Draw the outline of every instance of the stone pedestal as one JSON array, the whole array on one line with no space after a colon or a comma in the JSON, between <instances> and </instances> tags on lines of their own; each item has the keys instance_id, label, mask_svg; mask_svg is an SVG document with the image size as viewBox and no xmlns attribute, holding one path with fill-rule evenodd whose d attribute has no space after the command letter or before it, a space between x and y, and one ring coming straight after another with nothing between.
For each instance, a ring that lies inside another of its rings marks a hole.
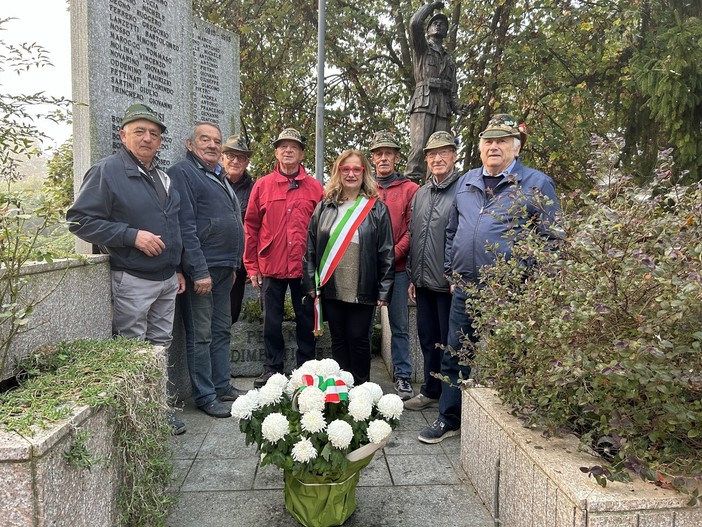
<instances>
[{"instance_id":1,"label":"stone pedestal","mask_svg":"<svg viewBox=\"0 0 702 527\"><path fill-rule=\"evenodd\" d=\"M250 322L245 320L242 312L238 322L233 324L231 332L231 370L235 377L258 377L264 370L265 353L263 342L263 321ZM170 383L169 392L170 396L180 400L190 397L191 391L185 347L185 335L179 306L177 305L175 318L173 342L169 351L169 375ZM286 321L283 324L283 334L286 346L285 371L289 372L296 367L296 352L297 348L294 322ZM317 359L331 357L331 339L329 331L325 323L325 333L317 339ZM252 299L257 300L257 293L248 285L245 291L244 302Z\"/></svg>"},{"instance_id":2,"label":"stone pedestal","mask_svg":"<svg viewBox=\"0 0 702 527\"><path fill-rule=\"evenodd\" d=\"M525 428L500 401L496 393L488 388L472 388L463 393L461 436L461 464L481 499L501 525L513 527L529 526L550 527L609 527L613 526L682 527L697 527L702 525L702 507L686 507L689 497L674 491L664 489L643 481L632 473L632 483L608 482L606 489L578 469L582 466L591 466L603 463L599 457L579 451L578 440L574 436L545 438L541 429Z\"/></svg>"}]
</instances>

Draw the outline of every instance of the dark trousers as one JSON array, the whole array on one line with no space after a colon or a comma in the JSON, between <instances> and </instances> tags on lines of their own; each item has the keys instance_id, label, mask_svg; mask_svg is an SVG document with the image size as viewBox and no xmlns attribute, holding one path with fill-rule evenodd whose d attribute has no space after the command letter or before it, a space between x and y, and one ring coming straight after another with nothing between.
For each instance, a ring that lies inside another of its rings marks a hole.
<instances>
[{"instance_id":1,"label":"dark trousers","mask_svg":"<svg viewBox=\"0 0 702 527\"><path fill-rule=\"evenodd\" d=\"M370 376L371 353L369 335L374 312L374 305L350 303L329 299L323 299L323 315L328 324L331 336L332 355L342 369L351 372L356 386L369 380Z\"/></svg>"},{"instance_id":2,"label":"dark trousers","mask_svg":"<svg viewBox=\"0 0 702 527\"><path fill-rule=\"evenodd\" d=\"M442 381L432 376L431 373L440 373L443 351L437 344L446 345L447 341L449 319L452 297L450 293L435 292L427 288L420 287L415 289L417 312L417 331L424 362L424 378L421 393L427 397L438 400L442 391Z\"/></svg>"},{"instance_id":3,"label":"dark trousers","mask_svg":"<svg viewBox=\"0 0 702 527\"><path fill-rule=\"evenodd\" d=\"M266 371L278 372L282 373L284 369L285 351L285 344L282 329L285 295L289 286L295 316L297 349L296 354L296 363L298 367L308 360L315 359L316 340L313 333L314 325L314 315L312 298L308 298L303 302L306 295L302 287L301 279L280 279L264 277L262 285L263 307L263 334L266 357L264 365Z\"/></svg>"},{"instance_id":4,"label":"dark trousers","mask_svg":"<svg viewBox=\"0 0 702 527\"><path fill-rule=\"evenodd\" d=\"M241 312L243 298L247 281L247 274L243 264L236 272L236 279L231 290L230 296L231 312L232 324L238 321L239 316Z\"/></svg>"},{"instance_id":5,"label":"dark trousers","mask_svg":"<svg viewBox=\"0 0 702 527\"><path fill-rule=\"evenodd\" d=\"M231 322L229 297L232 284L233 269L228 267L210 267L209 272L212 282L211 292L205 295L198 295L193 292L193 281L186 275L186 289L181 298L181 305L185 334L187 359L192 389L192 397L198 407L204 406L228 390L230 378L230 352Z\"/></svg>"},{"instance_id":6,"label":"dark trousers","mask_svg":"<svg viewBox=\"0 0 702 527\"><path fill-rule=\"evenodd\" d=\"M459 357L451 353L448 347L443 354L441 368L441 373L449 378L451 385L444 384L439 403L439 418L450 431L460 428L461 420L462 390L456 384L460 377L467 379L470 373L470 367L459 363ZM465 339L475 342L475 337L471 319L466 312L465 308L466 294L456 287L452 300L449 318L449 327L447 339L447 345L457 351L460 350Z\"/></svg>"}]
</instances>

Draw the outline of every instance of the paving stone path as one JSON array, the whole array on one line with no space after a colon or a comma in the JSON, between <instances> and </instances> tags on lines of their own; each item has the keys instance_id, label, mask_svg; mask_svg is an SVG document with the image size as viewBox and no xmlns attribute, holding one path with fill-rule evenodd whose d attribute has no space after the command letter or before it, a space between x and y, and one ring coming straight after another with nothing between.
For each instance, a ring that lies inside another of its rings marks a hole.
<instances>
[{"instance_id":1,"label":"paving stone path","mask_svg":"<svg viewBox=\"0 0 702 527\"><path fill-rule=\"evenodd\" d=\"M185 434L172 438L175 468L173 492L178 494L178 502L166 525L170 527L256 527L263 525L274 527L298 527L299 523L290 516L284 505L282 471L271 465L261 468L253 445L247 447L234 419L214 419L197 410L191 401L187 401L179 415L186 423L188 430ZM460 467L460 437L449 438L437 445L424 445L417 440L418 432L436 417L436 409L421 412L404 412L399 425L384 450L377 452L372 462L362 473L357 490L357 509L344 525L348 527L491 527L495 524ZM381 358L373 358L371 380L381 385L385 393L393 393L393 385ZM232 384L241 389L252 389L254 378L235 378Z\"/></svg>"}]
</instances>

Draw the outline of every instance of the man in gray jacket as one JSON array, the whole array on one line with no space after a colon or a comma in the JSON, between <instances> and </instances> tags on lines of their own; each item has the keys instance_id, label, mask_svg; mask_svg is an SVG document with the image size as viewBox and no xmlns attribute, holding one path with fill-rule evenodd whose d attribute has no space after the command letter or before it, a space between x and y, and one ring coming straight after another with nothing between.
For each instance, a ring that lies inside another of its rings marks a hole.
<instances>
[{"instance_id":1,"label":"man in gray jacket","mask_svg":"<svg viewBox=\"0 0 702 527\"><path fill-rule=\"evenodd\" d=\"M437 344L445 345L448 329L448 321L451 298L448 281L444 276L444 248L447 222L456 191L456 185L459 175L454 166L457 156L457 149L454 137L449 132L439 131L430 136L424 149L425 157L430 173L429 179L416 193L413 200L409 229L410 235L410 251L407 262L410 283L408 292L410 300L417 304L417 319L422 322L416 326L424 361L424 381L419 394L403 403L408 410L419 410L437 406L442 388L442 382L431 375L440 371L443 350Z\"/></svg>"},{"instance_id":2,"label":"man in gray jacket","mask_svg":"<svg viewBox=\"0 0 702 527\"><path fill-rule=\"evenodd\" d=\"M155 159L166 127L152 109L142 104L134 104L127 109L121 123L120 136L122 146L117 153L100 160L88 170L74 203L66 214L70 231L83 240L99 246L110 255L113 314L112 326L113 334L147 341L168 349L172 340L176 294L185 291L185 281L183 275L177 271L181 259L182 245L179 223L180 196L172 186L170 178L156 166ZM169 418L173 432L177 434L185 432L185 425L171 414Z\"/></svg>"},{"instance_id":3,"label":"man in gray jacket","mask_svg":"<svg viewBox=\"0 0 702 527\"><path fill-rule=\"evenodd\" d=\"M471 170L459 179L446 230L446 241L444 259L444 273L448 276L459 276L462 281L476 283L480 280L482 268L495 263L497 258L510 258L514 235L525 229L534 228L547 239L557 240L561 235L555 227L560 208L552 179L541 172L523 165L518 156L526 135L520 130L514 117L508 114L498 114L491 119L484 131L479 134L482 167ZM451 285L452 298L448 322L447 348L442 357L441 374L450 380L450 384L444 384L440 398L438 419L421 431L418 440L431 444L440 442L446 438L460 434L461 412L461 391L458 385L461 379L469 378L470 367L459 364L459 357L450 350L460 350L465 339L475 340L472 322L465 309L466 293L459 287Z\"/></svg>"}]
</instances>

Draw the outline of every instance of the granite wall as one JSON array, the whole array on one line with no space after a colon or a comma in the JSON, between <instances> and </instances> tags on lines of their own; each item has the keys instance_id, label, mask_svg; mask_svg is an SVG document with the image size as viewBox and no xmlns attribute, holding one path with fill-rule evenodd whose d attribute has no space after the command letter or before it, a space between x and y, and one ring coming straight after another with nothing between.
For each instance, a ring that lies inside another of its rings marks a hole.
<instances>
[{"instance_id":1,"label":"granite wall","mask_svg":"<svg viewBox=\"0 0 702 527\"><path fill-rule=\"evenodd\" d=\"M5 379L14 375L16 361L43 345L59 341L83 338L109 338L111 334L111 316L108 257L102 254L74 259L57 260L52 263L39 263L23 266L22 275L28 281L22 292L22 298L31 303L36 303L27 325L13 341L5 369L1 372L0 379ZM0 325L0 330L7 331L7 328Z\"/></svg>"},{"instance_id":2,"label":"granite wall","mask_svg":"<svg viewBox=\"0 0 702 527\"><path fill-rule=\"evenodd\" d=\"M21 435L15 432L0 431L0 527L41 527L60 526L83 527L108 527L120 525L120 516L116 506L124 455L114 445L114 423L109 409L94 409L84 406L74 408L72 417L44 428L35 428L35 435ZM88 469L74 466L65 460L64 455L71 447L77 430L90 434L85 446L91 457L100 461ZM163 348L154 348L153 352L160 362L160 367L165 367Z\"/></svg>"},{"instance_id":3,"label":"granite wall","mask_svg":"<svg viewBox=\"0 0 702 527\"><path fill-rule=\"evenodd\" d=\"M486 388L472 388L463 393L461 436L461 464L481 499L501 525L513 527L694 527L702 526L702 507L686 507L688 497L675 491L664 489L643 481L632 473L632 483L609 482L605 489L578 469L582 466L590 466L603 463L599 457L581 450L574 436L547 438L541 429L524 427L501 402L494 391Z\"/></svg>"}]
</instances>

